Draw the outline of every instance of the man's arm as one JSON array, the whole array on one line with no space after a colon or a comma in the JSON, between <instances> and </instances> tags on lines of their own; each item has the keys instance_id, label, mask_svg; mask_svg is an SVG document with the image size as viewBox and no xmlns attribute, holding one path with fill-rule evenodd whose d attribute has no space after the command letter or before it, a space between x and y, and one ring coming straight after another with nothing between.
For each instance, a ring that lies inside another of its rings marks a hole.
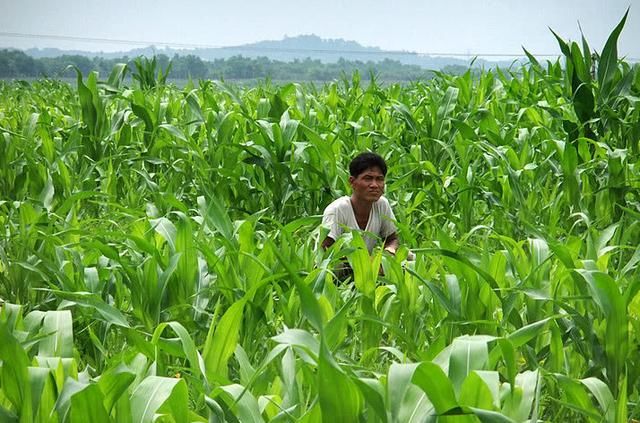
<instances>
[{"instance_id":1,"label":"man's arm","mask_svg":"<svg viewBox=\"0 0 640 423\"><path fill-rule=\"evenodd\" d=\"M399 240L396 232L393 232L393 233L386 237L384 244L384 250L387 251L393 255L395 255L397 250L399 246Z\"/></svg>"},{"instance_id":2,"label":"man's arm","mask_svg":"<svg viewBox=\"0 0 640 423\"><path fill-rule=\"evenodd\" d=\"M332 246L335 242L336 241L332 238L328 236L322 241L321 246L323 249L324 250L325 250Z\"/></svg>"}]
</instances>

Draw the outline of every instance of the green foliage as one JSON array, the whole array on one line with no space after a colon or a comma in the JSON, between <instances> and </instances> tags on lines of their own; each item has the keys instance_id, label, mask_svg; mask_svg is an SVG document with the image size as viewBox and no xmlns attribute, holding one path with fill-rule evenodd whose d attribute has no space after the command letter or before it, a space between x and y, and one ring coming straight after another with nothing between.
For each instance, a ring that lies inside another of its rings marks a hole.
<instances>
[{"instance_id":1,"label":"green foliage","mask_svg":"<svg viewBox=\"0 0 640 423\"><path fill-rule=\"evenodd\" d=\"M48 58L33 58L19 50L0 50L0 78L21 78L46 76L52 78L68 77L67 66L75 66L84 74L94 71L107 75L119 64L126 64L133 71L132 76L144 89L161 84L168 78L175 80L194 80L208 78L231 80L261 81L266 78L277 81L327 81L338 80L355 72L363 74L376 73L379 79L393 81L410 81L433 78L434 72L417 65L403 64L399 61L388 59L377 61L348 60L340 58L337 62L323 62L318 59L310 59L287 61L263 57L253 58L238 56L208 61L194 55L176 55L172 57L162 54L146 57L107 59L97 57L91 58L78 55L66 55ZM462 74L468 69L464 66L450 65L442 69L451 74Z\"/></svg>"}]
</instances>

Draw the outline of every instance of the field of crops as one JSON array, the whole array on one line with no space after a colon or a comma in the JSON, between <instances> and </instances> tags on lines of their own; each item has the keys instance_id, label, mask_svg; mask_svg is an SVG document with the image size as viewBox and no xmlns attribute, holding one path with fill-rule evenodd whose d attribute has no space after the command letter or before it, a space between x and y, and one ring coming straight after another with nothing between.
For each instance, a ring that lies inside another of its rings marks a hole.
<instances>
[{"instance_id":1,"label":"field of crops","mask_svg":"<svg viewBox=\"0 0 640 423\"><path fill-rule=\"evenodd\" d=\"M163 83L150 61L140 61L137 68L116 67L109 78L78 74L77 87L51 80L0 83L0 421L41 422L261 421L344 422L493 422L556 421L621 422L640 418L640 155L640 70L617 58L618 26L593 64L588 45L558 41L566 60L459 76L440 75L432 81L388 86L357 74L323 86L263 83L251 89L213 81L197 81L180 89ZM325 253L318 246L323 236L319 216L332 199L348 193L348 160L364 149L376 151L389 161L386 194L394 209L403 246L395 257L376 251L371 259L358 232L346 235ZM331 272L345 255L354 269L353 281L338 283ZM405 262L410 247L417 260Z\"/></svg>"}]
</instances>

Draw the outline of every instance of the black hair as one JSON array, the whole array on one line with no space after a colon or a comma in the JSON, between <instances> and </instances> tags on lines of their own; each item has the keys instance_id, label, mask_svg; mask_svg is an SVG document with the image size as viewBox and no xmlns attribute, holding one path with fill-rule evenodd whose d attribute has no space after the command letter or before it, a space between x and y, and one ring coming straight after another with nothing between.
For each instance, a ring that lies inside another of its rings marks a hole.
<instances>
[{"instance_id":1,"label":"black hair","mask_svg":"<svg viewBox=\"0 0 640 423\"><path fill-rule=\"evenodd\" d=\"M385 160L379 155L375 153L369 152L365 152L357 155L350 163L349 168L351 176L356 177L368 169L375 167L378 167L384 176L386 176L387 170L387 166Z\"/></svg>"}]
</instances>

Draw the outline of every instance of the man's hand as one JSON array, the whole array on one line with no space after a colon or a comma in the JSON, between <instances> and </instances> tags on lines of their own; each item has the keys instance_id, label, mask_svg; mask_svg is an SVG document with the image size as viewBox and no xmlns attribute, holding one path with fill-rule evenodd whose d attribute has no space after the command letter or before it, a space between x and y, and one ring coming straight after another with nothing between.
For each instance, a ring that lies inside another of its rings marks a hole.
<instances>
[{"instance_id":1,"label":"man's hand","mask_svg":"<svg viewBox=\"0 0 640 423\"><path fill-rule=\"evenodd\" d=\"M384 251L385 251L395 256L397 250L399 246L399 240L396 233L394 232L385 239L384 247Z\"/></svg>"}]
</instances>

